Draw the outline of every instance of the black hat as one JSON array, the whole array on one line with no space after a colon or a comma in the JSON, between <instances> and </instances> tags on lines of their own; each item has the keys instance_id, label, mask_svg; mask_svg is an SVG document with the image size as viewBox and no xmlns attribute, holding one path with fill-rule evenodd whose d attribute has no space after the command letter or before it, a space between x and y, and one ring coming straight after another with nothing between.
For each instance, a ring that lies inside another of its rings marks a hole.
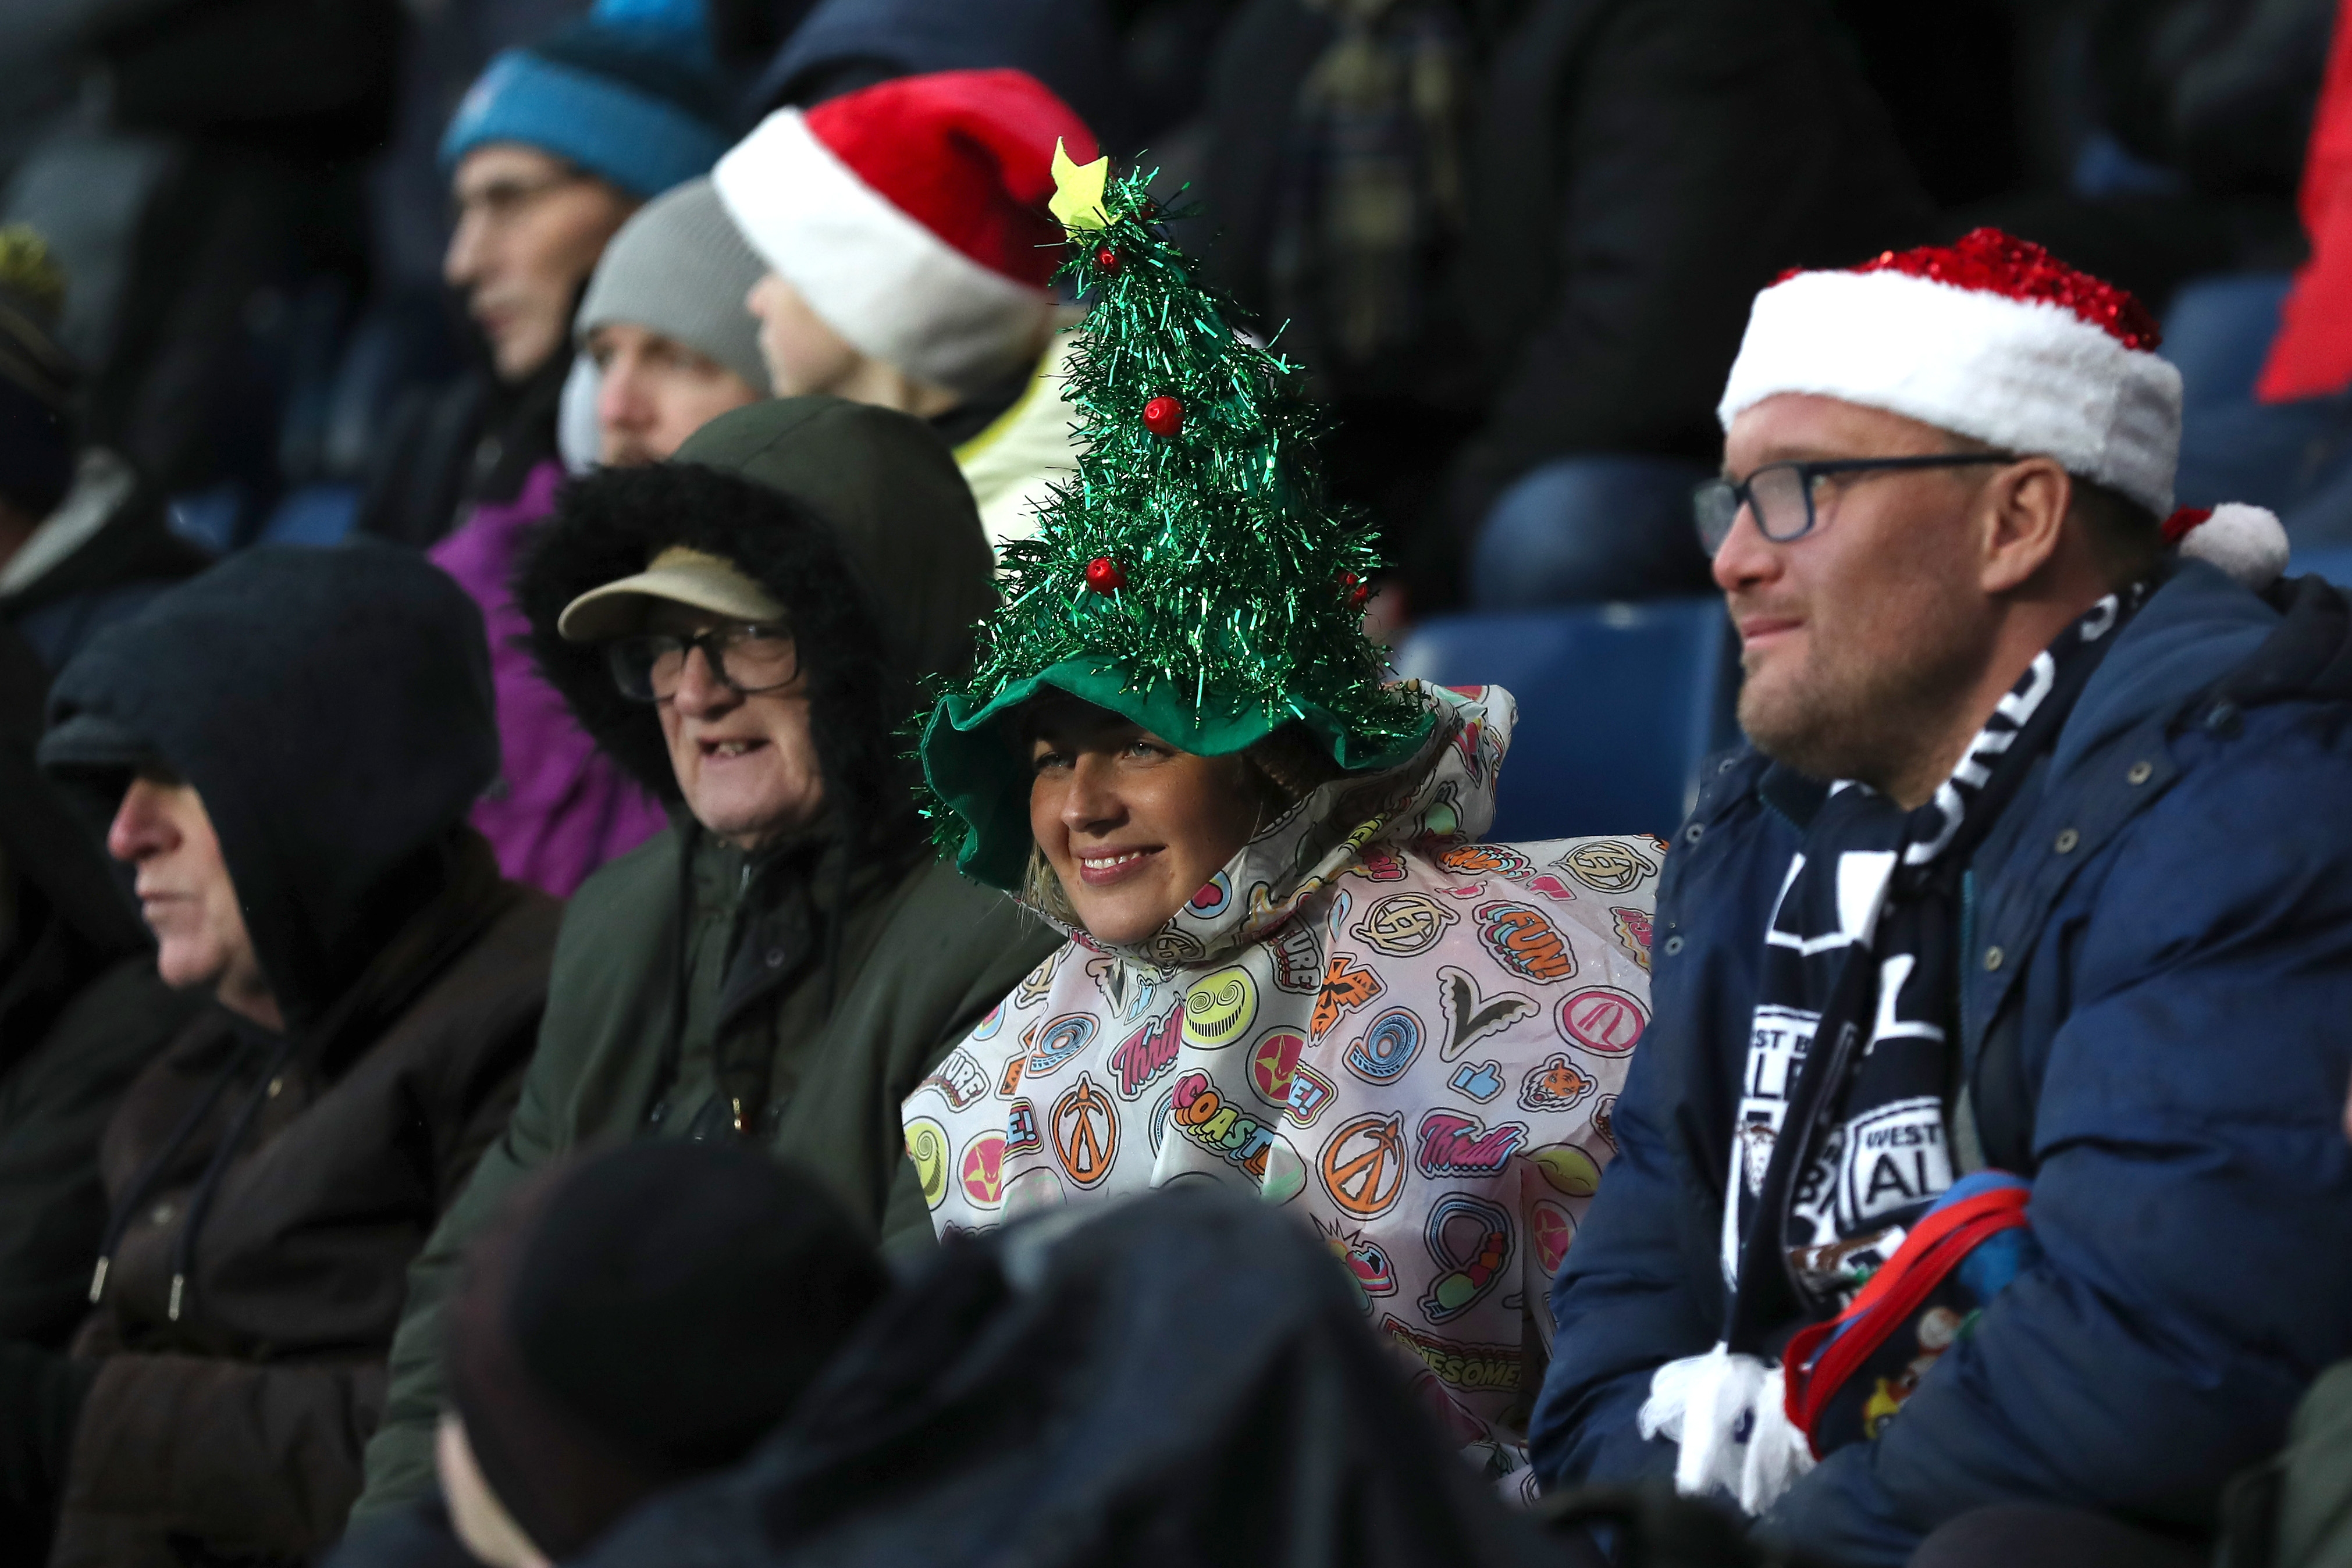
<instances>
[{"instance_id":1,"label":"black hat","mask_svg":"<svg viewBox=\"0 0 2352 1568\"><path fill-rule=\"evenodd\" d=\"M637 1502L664 1486L734 1463L778 1423L889 1284L873 1243L814 1177L742 1147L646 1141L559 1168L517 1196L500 1222L477 1239L453 1312L446 1346L452 1397L485 1482L533 1543L552 1560L578 1554Z\"/></svg>"}]
</instances>

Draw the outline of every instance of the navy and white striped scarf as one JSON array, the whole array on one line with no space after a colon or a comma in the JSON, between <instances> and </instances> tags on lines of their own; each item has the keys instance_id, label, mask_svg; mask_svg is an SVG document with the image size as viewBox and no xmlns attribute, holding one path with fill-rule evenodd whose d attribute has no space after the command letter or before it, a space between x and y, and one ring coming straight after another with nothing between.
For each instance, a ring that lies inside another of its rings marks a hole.
<instances>
[{"instance_id":1,"label":"navy and white striped scarf","mask_svg":"<svg viewBox=\"0 0 2352 1568\"><path fill-rule=\"evenodd\" d=\"M2144 589L2103 598L2032 663L1929 802L1909 810L1858 782L1834 785L1793 858L1766 936L1754 1024L1732 1152L1723 1232L1723 1268L1735 1291L1733 1349L1750 1351L1773 1322L1833 1313L1900 1245L1907 1228L1955 1179L1947 1100L1955 1077L1947 1038L1955 1018L1961 880L1971 855L2058 731Z\"/></svg>"}]
</instances>

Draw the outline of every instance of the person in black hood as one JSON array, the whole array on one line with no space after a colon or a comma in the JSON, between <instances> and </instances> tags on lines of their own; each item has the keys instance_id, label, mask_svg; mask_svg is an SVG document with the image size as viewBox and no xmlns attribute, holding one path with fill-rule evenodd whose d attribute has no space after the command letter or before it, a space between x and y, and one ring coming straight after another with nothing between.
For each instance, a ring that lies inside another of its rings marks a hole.
<instances>
[{"instance_id":1,"label":"person in black hood","mask_svg":"<svg viewBox=\"0 0 2352 1568\"><path fill-rule=\"evenodd\" d=\"M826 1183L862 1231L889 1249L928 1249L941 1171L908 1161L898 1104L1057 942L1044 924L935 859L913 803L900 725L924 680L968 668L974 621L994 601L992 561L971 495L944 444L912 416L824 396L767 401L721 415L689 438L670 463L596 474L570 486L515 587L542 669L597 744L673 809L671 828L590 876L567 908L544 1026L516 1114L413 1269L384 1421L368 1450L368 1489L353 1521L394 1515L432 1486L434 1431L443 1410L446 1320L464 1247L530 1173L581 1147L638 1135L750 1145L799 1163Z\"/></svg>"},{"instance_id":2,"label":"person in black hood","mask_svg":"<svg viewBox=\"0 0 2352 1568\"><path fill-rule=\"evenodd\" d=\"M60 1351L86 1312L89 1272L108 1214L97 1158L100 1134L131 1078L187 1020L194 1001L166 988L156 974L152 943L111 876L97 838L34 762L48 676L32 649L4 626L0 628L0 1339ZM47 1526L42 1511L0 1508L0 1562L36 1562L45 1552Z\"/></svg>"},{"instance_id":3,"label":"person in black hood","mask_svg":"<svg viewBox=\"0 0 2352 1568\"><path fill-rule=\"evenodd\" d=\"M66 1358L10 1345L0 1357L0 1488L19 1506L58 1510L53 1563L155 1564L302 1559L331 1542L358 1485L359 1446L376 1421L406 1264L508 1114L543 1003L557 909L541 894L506 883L464 812L497 769L486 652L478 612L452 580L407 551L367 544L339 550L256 549L201 575L95 639L57 681L40 763L105 813L110 852L131 864L163 980L215 999L133 1082L105 1134L99 1158L112 1211L89 1274L90 1312Z\"/></svg>"}]
</instances>

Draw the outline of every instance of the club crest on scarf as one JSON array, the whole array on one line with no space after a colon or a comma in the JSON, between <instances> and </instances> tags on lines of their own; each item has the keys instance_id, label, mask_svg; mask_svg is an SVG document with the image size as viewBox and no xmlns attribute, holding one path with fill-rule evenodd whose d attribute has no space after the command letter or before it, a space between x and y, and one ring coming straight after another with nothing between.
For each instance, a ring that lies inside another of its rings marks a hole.
<instances>
[{"instance_id":1,"label":"club crest on scarf","mask_svg":"<svg viewBox=\"0 0 2352 1568\"><path fill-rule=\"evenodd\" d=\"M1944 1096L1957 979L1960 878L1974 850L2055 736L2120 625L2145 597L2137 587L2103 599L2033 660L1929 801L1909 811L1864 784L1834 784L1790 866L1766 941L1728 1179L1721 1260L1727 1282L1741 1285L1741 1255L1755 1225L1773 1226L1794 1281L1814 1312L1835 1312L1900 1245L1908 1227L1955 1179Z\"/></svg>"}]
</instances>

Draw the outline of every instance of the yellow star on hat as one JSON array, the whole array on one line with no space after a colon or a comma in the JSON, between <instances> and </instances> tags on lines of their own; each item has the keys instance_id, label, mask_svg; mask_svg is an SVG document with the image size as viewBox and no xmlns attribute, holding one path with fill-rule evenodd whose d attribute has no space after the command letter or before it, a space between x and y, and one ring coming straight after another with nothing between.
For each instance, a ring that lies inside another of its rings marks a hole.
<instances>
[{"instance_id":1,"label":"yellow star on hat","mask_svg":"<svg viewBox=\"0 0 2352 1568\"><path fill-rule=\"evenodd\" d=\"M1110 162L1106 155L1082 166L1072 161L1061 139L1057 139L1051 167L1056 188L1048 208L1068 231L1103 228L1111 222L1103 203Z\"/></svg>"}]
</instances>

